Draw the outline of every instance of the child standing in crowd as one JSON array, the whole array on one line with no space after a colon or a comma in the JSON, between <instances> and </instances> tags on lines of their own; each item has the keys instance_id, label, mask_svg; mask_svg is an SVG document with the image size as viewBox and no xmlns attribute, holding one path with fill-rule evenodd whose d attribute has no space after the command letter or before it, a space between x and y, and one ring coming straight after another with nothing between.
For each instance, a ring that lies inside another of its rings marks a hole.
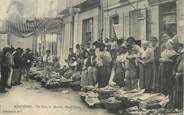
<instances>
[{"instance_id":1,"label":"child standing in crowd","mask_svg":"<svg viewBox=\"0 0 184 115\"><path fill-rule=\"evenodd\" d=\"M125 44L122 44L120 47L118 56L117 57L116 62L114 67L115 71L115 73L113 81L120 87L124 87L125 85L124 81L125 77L125 70L126 72L125 67L127 60L126 61L127 52L127 48Z\"/></svg>"}]
</instances>

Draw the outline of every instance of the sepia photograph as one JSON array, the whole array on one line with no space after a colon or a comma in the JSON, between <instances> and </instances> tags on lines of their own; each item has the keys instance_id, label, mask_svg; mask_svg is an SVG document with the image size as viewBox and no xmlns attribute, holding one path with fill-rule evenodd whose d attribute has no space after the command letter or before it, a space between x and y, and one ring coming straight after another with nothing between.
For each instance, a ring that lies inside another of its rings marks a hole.
<instances>
[{"instance_id":1,"label":"sepia photograph","mask_svg":"<svg viewBox=\"0 0 184 115\"><path fill-rule=\"evenodd\" d=\"M184 67L184 0L0 0L0 115L184 115L183 108L184 91L183 87Z\"/></svg>"}]
</instances>

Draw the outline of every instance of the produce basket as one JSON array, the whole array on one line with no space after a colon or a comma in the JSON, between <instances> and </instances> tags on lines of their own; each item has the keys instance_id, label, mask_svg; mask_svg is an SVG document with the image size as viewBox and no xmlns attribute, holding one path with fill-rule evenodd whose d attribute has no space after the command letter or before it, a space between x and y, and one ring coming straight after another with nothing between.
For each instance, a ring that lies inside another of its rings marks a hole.
<instances>
[{"instance_id":1,"label":"produce basket","mask_svg":"<svg viewBox=\"0 0 184 115\"><path fill-rule=\"evenodd\" d=\"M58 84L47 84L45 87L48 89L56 89L60 88L60 85Z\"/></svg>"},{"instance_id":2,"label":"produce basket","mask_svg":"<svg viewBox=\"0 0 184 115\"><path fill-rule=\"evenodd\" d=\"M69 79L65 79L61 78L60 81L60 86L64 88L66 88L70 87L70 86L72 82L73 81Z\"/></svg>"},{"instance_id":3,"label":"produce basket","mask_svg":"<svg viewBox=\"0 0 184 115\"><path fill-rule=\"evenodd\" d=\"M72 82L71 85L71 89L75 91L80 91L81 90L80 81L75 81L77 82Z\"/></svg>"},{"instance_id":4,"label":"produce basket","mask_svg":"<svg viewBox=\"0 0 184 115\"><path fill-rule=\"evenodd\" d=\"M106 108L108 112L113 113L117 113L121 108L121 101L118 100L113 97L108 98L106 101L105 99L105 103L103 104L105 104L105 108Z\"/></svg>"}]
</instances>

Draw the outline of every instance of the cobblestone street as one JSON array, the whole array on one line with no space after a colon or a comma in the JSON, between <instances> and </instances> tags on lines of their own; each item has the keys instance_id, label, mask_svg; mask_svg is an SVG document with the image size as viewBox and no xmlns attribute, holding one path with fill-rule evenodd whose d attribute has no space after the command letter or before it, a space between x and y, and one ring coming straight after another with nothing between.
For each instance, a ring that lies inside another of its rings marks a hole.
<instances>
[{"instance_id":1,"label":"cobblestone street","mask_svg":"<svg viewBox=\"0 0 184 115\"><path fill-rule=\"evenodd\" d=\"M49 90L42 88L39 84L34 82L35 81L31 81L27 82L24 82L22 85L14 87L7 93L5 94L0 94L0 115L5 115L3 114L10 115L44 115L72 115L70 114L77 115L110 115L106 110L100 109L96 109L94 110L87 107L82 103L78 94L78 92L75 92L70 89L61 89L53 91L54 90Z\"/></svg>"}]
</instances>

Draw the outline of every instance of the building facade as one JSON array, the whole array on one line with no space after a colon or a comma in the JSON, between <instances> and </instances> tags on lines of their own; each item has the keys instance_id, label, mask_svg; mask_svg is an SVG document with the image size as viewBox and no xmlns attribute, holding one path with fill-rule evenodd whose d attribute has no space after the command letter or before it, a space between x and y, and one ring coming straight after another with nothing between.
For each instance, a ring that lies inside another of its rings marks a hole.
<instances>
[{"instance_id":1,"label":"building facade","mask_svg":"<svg viewBox=\"0 0 184 115\"><path fill-rule=\"evenodd\" d=\"M61 45L58 45L60 49L60 54L61 63L65 63L65 61L63 60L67 59L68 53L69 48L73 48L75 52L75 48L76 44L84 44L91 43L99 39L101 32L100 28L101 26L101 9L100 0L79 0L75 2L70 2L69 1L68 6L59 14L64 16L63 19L64 28L62 33L64 34L59 38L60 44Z\"/></svg>"},{"instance_id":2,"label":"building facade","mask_svg":"<svg viewBox=\"0 0 184 115\"><path fill-rule=\"evenodd\" d=\"M183 0L82 0L78 0L74 5L69 0L67 7L60 14L64 15L63 20L64 24L63 35L60 39L60 44L59 51L61 55L61 61L67 58L69 48L75 48L75 44L86 44L87 42L91 43L101 38L106 39L106 38L111 39L116 38L120 39L121 38L126 38L132 35L136 40L139 45L143 40L148 40L152 36L156 36L161 43L161 35L165 33L172 37L177 34L180 42L184 42L183 36L184 32L184 14L183 10L184 4Z\"/></svg>"},{"instance_id":3,"label":"building facade","mask_svg":"<svg viewBox=\"0 0 184 115\"><path fill-rule=\"evenodd\" d=\"M103 34L104 38L112 39L116 37L119 39L122 38L126 38L130 36L133 36L138 41L144 40L148 38L150 29L148 29L149 19L149 8L148 4L146 0L103 0L104 18L104 30Z\"/></svg>"}]
</instances>

